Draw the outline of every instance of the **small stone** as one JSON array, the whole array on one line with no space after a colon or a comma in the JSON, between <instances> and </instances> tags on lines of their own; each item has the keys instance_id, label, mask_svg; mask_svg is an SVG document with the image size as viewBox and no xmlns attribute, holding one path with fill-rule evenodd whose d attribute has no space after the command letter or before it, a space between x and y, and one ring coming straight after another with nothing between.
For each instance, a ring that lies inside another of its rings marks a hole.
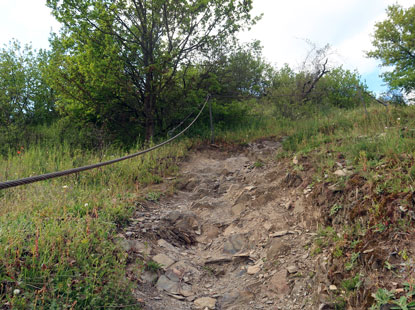
<instances>
[{"instance_id":1,"label":"small stone","mask_svg":"<svg viewBox=\"0 0 415 310\"><path fill-rule=\"evenodd\" d=\"M179 300L183 300L186 298L180 295L172 294L168 294L169 296L175 299Z\"/></svg>"},{"instance_id":2,"label":"small stone","mask_svg":"<svg viewBox=\"0 0 415 310\"><path fill-rule=\"evenodd\" d=\"M249 266L247 269L247 273L250 275L253 275L258 273L259 271L260 273L261 267L257 265L253 266Z\"/></svg>"},{"instance_id":3,"label":"small stone","mask_svg":"<svg viewBox=\"0 0 415 310\"><path fill-rule=\"evenodd\" d=\"M181 274L179 270L172 268L174 269L168 269L165 274L171 281L175 282L179 282L181 277Z\"/></svg>"},{"instance_id":4,"label":"small stone","mask_svg":"<svg viewBox=\"0 0 415 310\"><path fill-rule=\"evenodd\" d=\"M236 235L231 235L225 243L223 247L223 252L231 254L235 254L245 248L247 243L246 239L243 235L239 234L234 234Z\"/></svg>"},{"instance_id":5,"label":"small stone","mask_svg":"<svg viewBox=\"0 0 415 310\"><path fill-rule=\"evenodd\" d=\"M335 192L338 191L342 190L341 189L340 186L336 183L337 184L333 184L329 186L328 185L328 189Z\"/></svg>"},{"instance_id":6,"label":"small stone","mask_svg":"<svg viewBox=\"0 0 415 310\"><path fill-rule=\"evenodd\" d=\"M190 296L186 298L187 301L192 302L196 299L196 296Z\"/></svg>"},{"instance_id":7,"label":"small stone","mask_svg":"<svg viewBox=\"0 0 415 310\"><path fill-rule=\"evenodd\" d=\"M146 255L150 255L152 249L151 248L149 245L138 240L132 239L133 240L128 240L130 248L130 250L135 251L133 252L141 253Z\"/></svg>"},{"instance_id":8,"label":"small stone","mask_svg":"<svg viewBox=\"0 0 415 310\"><path fill-rule=\"evenodd\" d=\"M294 232L292 231L283 230L285 231L280 231L273 233L269 235L270 238L279 237L286 236L284 235L290 234L294 234Z\"/></svg>"},{"instance_id":9,"label":"small stone","mask_svg":"<svg viewBox=\"0 0 415 310\"><path fill-rule=\"evenodd\" d=\"M329 288L330 291L336 291L337 289L338 288L334 285L330 285Z\"/></svg>"},{"instance_id":10,"label":"small stone","mask_svg":"<svg viewBox=\"0 0 415 310\"><path fill-rule=\"evenodd\" d=\"M311 192L313 190L310 188L306 188L305 190L304 188L303 194L305 195Z\"/></svg>"},{"instance_id":11,"label":"small stone","mask_svg":"<svg viewBox=\"0 0 415 310\"><path fill-rule=\"evenodd\" d=\"M193 292L189 290L180 290L180 294L184 296L185 297L189 297L193 296Z\"/></svg>"},{"instance_id":12,"label":"small stone","mask_svg":"<svg viewBox=\"0 0 415 310\"><path fill-rule=\"evenodd\" d=\"M399 210L400 208L401 212L405 212L404 213L408 211L408 209L402 206L399 206Z\"/></svg>"},{"instance_id":13,"label":"small stone","mask_svg":"<svg viewBox=\"0 0 415 310\"><path fill-rule=\"evenodd\" d=\"M167 278L166 276L162 275L158 280L156 284L156 286L159 290L163 290L171 294L179 294L179 284L176 282L174 282Z\"/></svg>"},{"instance_id":14,"label":"small stone","mask_svg":"<svg viewBox=\"0 0 415 310\"><path fill-rule=\"evenodd\" d=\"M158 275L156 273L148 271L144 271L140 276L141 281L143 281L145 283L155 283L158 277Z\"/></svg>"},{"instance_id":15,"label":"small stone","mask_svg":"<svg viewBox=\"0 0 415 310\"><path fill-rule=\"evenodd\" d=\"M118 240L117 243L123 250L127 252L131 250L131 246L128 240L124 238L122 238Z\"/></svg>"},{"instance_id":16,"label":"small stone","mask_svg":"<svg viewBox=\"0 0 415 310\"><path fill-rule=\"evenodd\" d=\"M164 254L159 254L155 256L154 255L153 259L155 262L163 266L164 269L166 269L171 266L171 265L175 263L175 261L166 255Z\"/></svg>"},{"instance_id":17,"label":"small stone","mask_svg":"<svg viewBox=\"0 0 415 310\"><path fill-rule=\"evenodd\" d=\"M268 284L268 289L273 292L277 294L279 296L287 296L290 291L289 283L288 282L286 276L286 271L284 270L280 270L280 271L274 274L270 280Z\"/></svg>"},{"instance_id":18,"label":"small stone","mask_svg":"<svg viewBox=\"0 0 415 310\"><path fill-rule=\"evenodd\" d=\"M157 242L157 244L161 247L163 247L169 250L177 251L177 248L176 248L172 245L163 239L159 239Z\"/></svg>"},{"instance_id":19,"label":"small stone","mask_svg":"<svg viewBox=\"0 0 415 310\"><path fill-rule=\"evenodd\" d=\"M268 222L267 222L263 224L263 227L268 231L269 231L273 228L273 224L272 224Z\"/></svg>"},{"instance_id":20,"label":"small stone","mask_svg":"<svg viewBox=\"0 0 415 310\"><path fill-rule=\"evenodd\" d=\"M203 297L195 300L194 303L196 309L205 309L214 310L216 306L216 299L208 297Z\"/></svg>"},{"instance_id":21,"label":"small stone","mask_svg":"<svg viewBox=\"0 0 415 310\"><path fill-rule=\"evenodd\" d=\"M298 160L297 156L294 156L293 161L292 161L294 165L297 165L298 164Z\"/></svg>"},{"instance_id":22,"label":"small stone","mask_svg":"<svg viewBox=\"0 0 415 310\"><path fill-rule=\"evenodd\" d=\"M294 265L290 265L292 266L288 266L287 269L288 273L290 274L294 274L298 272L298 268Z\"/></svg>"},{"instance_id":23,"label":"small stone","mask_svg":"<svg viewBox=\"0 0 415 310\"><path fill-rule=\"evenodd\" d=\"M216 256L211 258L210 258L205 261L205 264L217 264L231 262L232 260L232 258L228 256Z\"/></svg>"},{"instance_id":24,"label":"small stone","mask_svg":"<svg viewBox=\"0 0 415 310\"><path fill-rule=\"evenodd\" d=\"M347 175L343 169L342 170L338 169L340 170L337 170L333 173L337 176L343 177Z\"/></svg>"},{"instance_id":25,"label":"small stone","mask_svg":"<svg viewBox=\"0 0 415 310\"><path fill-rule=\"evenodd\" d=\"M352 174L352 172L346 169L340 169L338 170L337 170L333 173L336 175L340 177L344 177Z\"/></svg>"}]
</instances>

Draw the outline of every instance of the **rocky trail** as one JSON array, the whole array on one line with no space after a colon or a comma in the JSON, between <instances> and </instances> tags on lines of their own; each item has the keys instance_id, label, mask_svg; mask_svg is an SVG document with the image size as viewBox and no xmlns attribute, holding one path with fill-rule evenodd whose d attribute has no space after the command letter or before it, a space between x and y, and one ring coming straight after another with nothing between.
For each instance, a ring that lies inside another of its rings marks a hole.
<instances>
[{"instance_id":1,"label":"rocky trail","mask_svg":"<svg viewBox=\"0 0 415 310\"><path fill-rule=\"evenodd\" d=\"M174 186L175 194L163 196L158 201L149 201L139 204L130 225L122 233L124 246L129 255L128 277L138 283L135 293L144 310L225 309L319 309L319 301L315 296L322 293L322 287L330 287L318 274L324 274L324 259L310 255L310 250L315 234L317 214L314 214L307 197L311 191L304 177L287 171L287 162L280 162L275 158L282 144L275 141L259 141L237 150L221 150L216 147L193 151L181 165L180 176L151 187L150 191L163 191L169 186ZM138 265L140 261L147 261L147 270L143 271Z\"/></svg>"}]
</instances>

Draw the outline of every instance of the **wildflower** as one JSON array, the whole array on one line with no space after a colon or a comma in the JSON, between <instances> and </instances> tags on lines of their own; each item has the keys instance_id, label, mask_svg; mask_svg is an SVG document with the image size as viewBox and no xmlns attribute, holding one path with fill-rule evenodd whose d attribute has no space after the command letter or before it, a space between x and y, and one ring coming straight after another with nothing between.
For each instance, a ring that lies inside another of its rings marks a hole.
<instances>
[{"instance_id":1,"label":"wildflower","mask_svg":"<svg viewBox=\"0 0 415 310\"><path fill-rule=\"evenodd\" d=\"M69 186L65 185L61 187L64 189L69 188L67 187Z\"/></svg>"},{"instance_id":2,"label":"wildflower","mask_svg":"<svg viewBox=\"0 0 415 310\"><path fill-rule=\"evenodd\" d=\"M23 148L25 147L21 146L21 150L25 149Z\"/></svg>"},{"instance_id":3,"label":"wildflower","mask_svg":"<svg viewBox=\"0 0 415 310\"><path fill-rule=\"evenodd\" d=\"M87 203L85 203L84 206L86 207L90 204Z\"/></svg>"},{"instance_id":4,"label":"wildflower","mask_svg":"<svg viewBox=\"0 0 415 310\"><path fill-rule=\"evenodd\" d=\"M20 151L16 151L18 152L16 153L20 155L22 153Z\"/></svg>"}]
</instances>

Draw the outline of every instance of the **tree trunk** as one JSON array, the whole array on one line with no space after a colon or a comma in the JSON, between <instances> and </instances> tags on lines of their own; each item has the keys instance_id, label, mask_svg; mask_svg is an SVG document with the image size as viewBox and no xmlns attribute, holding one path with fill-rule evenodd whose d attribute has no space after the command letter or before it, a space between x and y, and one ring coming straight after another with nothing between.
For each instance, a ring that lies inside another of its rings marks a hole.
<instances>
[{"instance_id":1,"label":"tree trunk","mask_svg":"<svg viewBox=\"0 0 415 310\"><path fill-rule=\"evenodd\" d=\"M146 97L145 102L145 118L146 116L145 124L145 137L146 141L148 141L153 138L154 134L154 117L153 104L153 100L152 95L148 94Z\"/></svg>"},{"instance_id":2,"label":"tree trunk","mask_svg":"<svg viewBox=\"0 0 415 310\"><path fill-rule=\"evenodd\" d=\"M144 100L145 118L146 116L145 123L145 137L146 141L148 141L152 139L154 135L155 125L154 116L155 104L155 100L156 98L153 92L152 85L153 75L151 72L146 75L145 96Z\"/></svg>"}]
</instances>

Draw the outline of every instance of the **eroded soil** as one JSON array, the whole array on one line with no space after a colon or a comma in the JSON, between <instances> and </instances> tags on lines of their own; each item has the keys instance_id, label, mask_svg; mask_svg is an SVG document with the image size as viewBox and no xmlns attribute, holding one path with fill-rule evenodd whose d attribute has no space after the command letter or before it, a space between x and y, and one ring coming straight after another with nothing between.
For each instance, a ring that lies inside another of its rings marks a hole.
<instances>
[{"instance_id":1,"label":"eroded soil","mask_svg":"<svg viewBox=\"0 0 415 310\"><path fill-rule=\"evenodd\" d=\"M181 165L180 176L147 190L155 192L174 185L175 194L162 196L159 201L147 201L139 205L130 226L122 233L126 249L129 253L128 276L138 283L135 293L145 310L198 309L311 309L318 309L321 302L317 296L324 294L324 288L329 287L322 276L326 263L323 256L311 256L310 249L315 234L316 220L320 215L314 213L308 201L309 193L307 175L289 171L287 162L278 161L276 155L280 148L280 143L275 141L260 141L236 150L222 150L218 148L207 148L192 152ZM149 269L162 265L156 272L150 270L142 271L141 261L146 261Z\"/></svg>"}]
</instances>

